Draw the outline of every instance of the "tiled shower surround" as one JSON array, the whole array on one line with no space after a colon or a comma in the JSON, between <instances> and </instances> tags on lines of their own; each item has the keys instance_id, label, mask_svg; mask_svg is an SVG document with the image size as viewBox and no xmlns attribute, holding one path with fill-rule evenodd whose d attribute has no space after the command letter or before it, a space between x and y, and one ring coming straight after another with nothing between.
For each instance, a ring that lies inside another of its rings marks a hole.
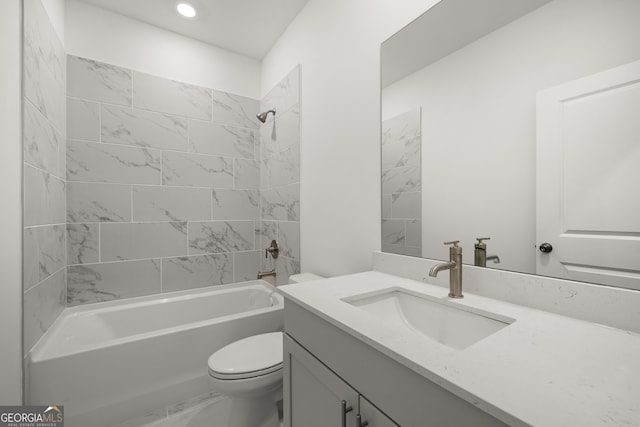
<instances>
[{"instance_id":1,"label":"tiled shower surround","mask_svg":"<svg viewBox=\"0 0 640 427\"><path fill-rule=\"evenodd\" d=\"M421 109L417 108L394 117L382 121L382 241L382 248L384 252L421 257L421 141Z\"/></svg>"},{"instance_id":2,"label":"tiled shower surround","mask_svg":"<svg viewBox=\"0 0 640 427\"><path fill-rule=\"evenodd\" d=\"M299 70L295 69L265 99L265 105L275 105L278 111L277 121L261 125L256 118L260 105L258 101L101 62L69 55L67 65L67 207L66 218L68 270L67 302L69 306L255 279L259 268L271 268L271 264L262 262L271 237L279 241L282 251L276 264L280 283L286 283L288 275L299 271ZM261 135L264 160L260 157Z\"/></svg>"},{"instance_id":3,"label":"tiled shower surround","mask_svg":"<svg viewBox=\"0 0 640 427\"><path fill-rule=\"evenodd\" d=\"M65 305L66 279L66 245L65 241L66 213L65 155L64 150L65 128L65 105L66 61L64 48L52 25L40 0L24 0L23 51L23 184L24 188L23 225L23 305L24 353L26 354L51 325L62 311Z\"/></svg>"}]
</instances>

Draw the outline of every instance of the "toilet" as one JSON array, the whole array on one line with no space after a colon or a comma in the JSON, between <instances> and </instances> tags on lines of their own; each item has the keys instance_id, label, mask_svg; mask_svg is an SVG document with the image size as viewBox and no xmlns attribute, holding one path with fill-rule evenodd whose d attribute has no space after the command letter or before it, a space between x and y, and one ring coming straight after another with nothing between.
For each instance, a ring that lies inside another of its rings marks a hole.
<instances>
[{"instance_id":1,"label":"toilet","mask_svg":"<svg viewBox=\"0 0 640 427\"><path fill-rule=\"evenodd\" d=\"M214 389L230 398L230 410L227 422L227 427L280 427L276 402L282 399L283 361L283 332L273 332L248 337L234 342L214 352L208 359L208 370ZM292 275L289 279L289 283L299 283L307 281L323 279L322 277L307 273Z\"/></svg>"}]
</instances>

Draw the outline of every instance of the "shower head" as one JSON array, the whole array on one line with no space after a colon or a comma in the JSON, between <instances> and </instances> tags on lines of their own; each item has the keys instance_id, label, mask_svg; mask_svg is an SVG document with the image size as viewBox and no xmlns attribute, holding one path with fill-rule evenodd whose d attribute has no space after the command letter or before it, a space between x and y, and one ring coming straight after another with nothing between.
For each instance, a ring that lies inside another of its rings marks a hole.
<instances>
[{"instance_id":1,"label":"shower head","mask_svg":"<svg viewBox=\"0 0 640 427\"><path fill-rule=\"evenodd\" d=\"M264 112L257 115L256 116L260 122L265 123L268 115L269 113L273 113L275 117L276 112L274 109Z\"/></svg>"}]
</instances>

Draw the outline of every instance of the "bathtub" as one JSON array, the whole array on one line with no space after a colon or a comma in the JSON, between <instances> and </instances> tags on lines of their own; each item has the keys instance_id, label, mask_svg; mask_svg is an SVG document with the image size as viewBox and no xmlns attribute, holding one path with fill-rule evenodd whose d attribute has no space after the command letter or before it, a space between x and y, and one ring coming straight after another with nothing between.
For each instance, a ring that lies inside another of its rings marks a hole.
<instances>
[{"instance_id":1,"label":"bathtub","mask_svg":"<svg viewBox=\"0 0 640 427\"><path fill-rule=\"evenodd\" d=\"M212 391L208 380L207 359L216 350L231 342L251 335L283 330L283 298L278 294L271 295L271 286L261 280L234 284L67 308L37 344L27 358L27 403L31 405L64 405L66 427L111 426L187 400Z\"/></svg>"}]
</instances>

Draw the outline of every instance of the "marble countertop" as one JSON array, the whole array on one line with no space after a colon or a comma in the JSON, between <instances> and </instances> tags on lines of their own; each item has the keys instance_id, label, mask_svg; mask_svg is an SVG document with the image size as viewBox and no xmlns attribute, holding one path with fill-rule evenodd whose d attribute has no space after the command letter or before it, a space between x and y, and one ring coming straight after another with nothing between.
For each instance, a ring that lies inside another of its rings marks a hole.
<instances>
[{"instance_id":1,"label":"marble countertop","mask_svg":"<svg viewBox=\"0 0 640 427\"><path fill-rule=\"evenodd\" d=\"M419 374L509 424L523 426L640 426L640 335L629 332L467 293L463 299L449 301L515 319L512 324L462 350L456 350L409 330L400 330L341 299L393 287L400 287L432 297L445 298L449 290L426 283L371 271L312 282L284 286L279 288L286 297Z\"/></svg>"}]
</instances>

